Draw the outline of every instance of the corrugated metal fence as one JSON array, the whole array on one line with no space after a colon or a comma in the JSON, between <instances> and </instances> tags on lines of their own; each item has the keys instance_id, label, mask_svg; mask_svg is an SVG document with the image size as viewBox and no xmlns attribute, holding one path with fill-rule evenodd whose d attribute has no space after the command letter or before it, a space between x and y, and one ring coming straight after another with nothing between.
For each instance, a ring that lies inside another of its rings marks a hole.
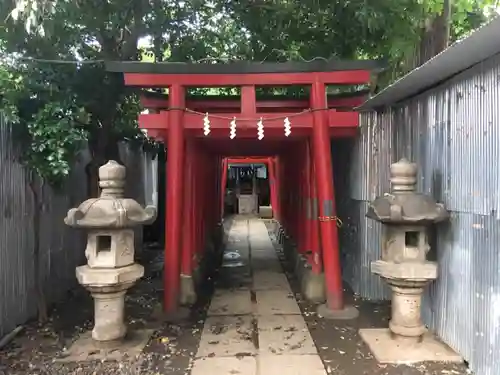
<instances>
[{"instance_id":1,"label":"corrugated metal fence","mask_svg":"<svg viewBox=\"0 0 500 375\"><path fill-rule=\"evenodd\" d=\"M19 153L12 138L12 128L0 118L0 338L16 326L36 316L37 308L35 269L34 255L33 220L34 207L32 191L29 187L29 175L19 162ZM67 291L76 285L75 267L85 262L84 250L85 240L82 233L67 227L63 221L69 208L74 207L86 198L86 181L85 166L89 160L88 153L82 152L69 180L66 190L58 194L48 186L36 185L41 190L43 198L43 207L40 220L39 262L40 284L48 303L59 301ZM144 193L142 179L143 157L141 153L132 151L124 147L120 148L122 160L127 167L127 183L127 194L142 202Z\"/></svg>"},{"instance_id":2,"label":"corrugated metal fence","mask_svg":"<svg viewBox=\"0 0 500 375\"><path fill-rule=\"evenodd\" d=\"M389 298L388 290L381 281L370 273L370 262L380 258L381 225L365 218L368 202L389 189L389 165L404 156L419 164L419 190L431 194L451 211L451 218L447 224L438 227L433 239L435 254L429 254L439 262L439 279L428 288L423 309L425 322L448 344L463 355L477 375L500 375L500 362L496 359L500 350L500 201L499 197L500 169L500 54L490 59L456 76L432 90L399 105L376 112L366 112L361 115L361 135L352 147L349 157L352 161L349 181L345 184L343 193L346 198L339 202L339 212L345 219L345 226L342 231L342 242L346 269L345 278L357 293L368 299Z\"/></svg>"}]
</instances>

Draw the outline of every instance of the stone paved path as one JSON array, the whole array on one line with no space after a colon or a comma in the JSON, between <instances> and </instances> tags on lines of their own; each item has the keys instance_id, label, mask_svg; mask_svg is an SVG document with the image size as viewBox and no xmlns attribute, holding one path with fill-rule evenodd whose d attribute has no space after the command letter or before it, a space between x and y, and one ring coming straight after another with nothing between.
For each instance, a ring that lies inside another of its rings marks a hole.
<instances>
[{"instance_id":1,"label":"stone paved path","mask_svg":"<svg viewBox=\"0 0 500 375\"><path fill-rule=\"evenodd\" d=\"M279 374L294 375L326 375L325 370L309 331L279 261L268 234L265 224L257 219L240 219L236 219L230 231L219 283L212 299L192 370L191 375L206 375L210 374L225 375L275 375Z\"/></svg>"}]
</instances>

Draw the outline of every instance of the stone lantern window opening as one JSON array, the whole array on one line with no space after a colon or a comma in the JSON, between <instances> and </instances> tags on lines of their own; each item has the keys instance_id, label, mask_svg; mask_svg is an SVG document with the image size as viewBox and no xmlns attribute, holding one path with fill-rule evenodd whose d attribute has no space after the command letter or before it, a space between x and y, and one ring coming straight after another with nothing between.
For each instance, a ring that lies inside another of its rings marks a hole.
<instances>
[{"instance_id":1,"label":"stone lantern window opening","mask_svg":"<svg viewBox=\"0 0 500 375\"><path fill-rule=\"evenodd\" d=\"M405 232L405 243L406 247L414 248L418 248L419 247L420 239L420 232L416 231L409 231Z\"/></svg>"},{"instance_id":2,"label":"stone lantern window opening","mask_svg":"<svg viewBox=\"0 0 500 375\"><path fill-rule=\"evenodd\" d=\"M109 235L98 235L97 237L96 235L97 241L97 253L104 252L109 252L111 251L112 241L112 237Z\"/></svg>"}]
</instances>

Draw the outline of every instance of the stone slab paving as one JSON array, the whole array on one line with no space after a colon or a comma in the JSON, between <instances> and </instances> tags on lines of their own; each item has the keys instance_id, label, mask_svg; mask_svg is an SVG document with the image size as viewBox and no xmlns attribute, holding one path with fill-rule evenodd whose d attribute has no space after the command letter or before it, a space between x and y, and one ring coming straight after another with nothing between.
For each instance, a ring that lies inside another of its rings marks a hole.
<instances>
[{"instance_id":1,"label":"stone slab paving","mask_svg":"<svg viewBox=\"0 0 500 375\"><path fill-rule=\"evenodd\" d=\"M251 300L251 295L249 290L239 289L241 290L228 290L223 292L219 292L215 294L211 302L208 312L208 316L233 315L240 315L251 314L253 308Z\"/></svg>"},{"instance_id":2,"label":"stone slab paving","mask_svg":"<svg viewBox=\"0 0 500 375\"><path fill-rule=\"evenodd\" d=\"M257 314L267 316L267 315L284 314L301 314L300 309L296 301L293 293L285 290L268 290L264 291L256 291L257 301Z\"/></svg>"},{"instance_id":3,"label":"stone slab paving","mask_svg":"<svg viewBox=\"0 0 500 375\"><path fill-rule=\"evenodd\" d=\"M197 354L197 357L209 357L248 356L256 354L256 349L252 341L252 318L250 314L246 316L236 316L208 317L205 324Z\"/></svg>"},{"instance_id":4,"label":"stone slab paving","mask_svg":"<svg viewBox=\"0 0 500 375\"><path fill-rule=\"evenodd\" d=\"M253 271L253 290L258 291L278 290L279 291L292 292L286 276L282 273L275 272L269 271Z\"/></svg>"},{"instance_id":5,"label":"stone slab paving","mask_svg":"<svg viewBox=\"0 0 500 375\"><path fill-rule=\"evenodd\" d=\"M257 365L255 357L245 357L241 358L233 357L213 357L211 358L201 358L195 361L191 374L210 375L219 375L230 374L234 375L255 374L257 373Z\"/></svg>"},{"instance_id":6,"label":"stone slab paving","mask_svg":"<svg viewBox=\"0 0 500 375\"><path fill-rule=\"evenodd\" d=\"M260 356L258 360L258 374L263 375L326 375L325 369L321 360L317 354L313 355L271 355Z\"/></svg>"},{"instance_id":7,"label":"stone slab paving","mask_svg":"<svg viewBox=\"0 0 500 375\"><path fill-rule=\"evenodd\" d=\"M326 375L325 369L286 277L281 267L264 223L258 219L235 220L229 234L228 243L222 269L222 280L213 296L192 370L190 375L274 375L278 374L295 375ZM237 285L232 284L236 279Z\"/></svg>"},{"instance_id":8,"label":"stone slab paving","mask_svg":"<svg viewBox=\"0 0 500 375\"><path fill-rule=\"evenodd\" d=\"M317 351L306 324L301 315L267 315L258 317L259 350L259 354L316 354Z\"/></svg>"}]
</instances>

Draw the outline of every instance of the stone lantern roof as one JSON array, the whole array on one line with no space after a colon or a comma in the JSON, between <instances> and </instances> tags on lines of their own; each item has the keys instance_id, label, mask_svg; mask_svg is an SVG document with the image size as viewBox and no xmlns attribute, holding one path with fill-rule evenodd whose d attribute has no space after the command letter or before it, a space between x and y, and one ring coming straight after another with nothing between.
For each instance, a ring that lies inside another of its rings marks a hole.
<instances>
[{"instance_id":1,"label":"stone lantern roof","mask_svg":"<svg viewBox=\"0 0 500 375\"><path fill-rule=\"evenodd\" d=\"M113 228L117 229L122 228L128 228L151 223L156 219L157 209L153 206L148 206L144 208L137 202L132 199L124 198L124 192L126 172L125 167L112 160L99 168L99 185L102 190L99 198L94 198L86 200L76 208L71 209L64 220L67 225L79 228Z\"/></svg>"},{"instance_id":2,"label":"stone lantern roof","mask_svg":"<svg viewBox=\"0 0 500 375\"><path fill-rule=\"evenodd\" d=\"M400 224L428 224L442 221L448 217L448 213L443 205L437 202L430 196L416 192L417 170L416 164L410 162L404 158L396 163L392 164L390 169L391 177L391 193L375 199L370 205L366 216L371 219L385 223Z\"/></svg>"}]
</instances>

